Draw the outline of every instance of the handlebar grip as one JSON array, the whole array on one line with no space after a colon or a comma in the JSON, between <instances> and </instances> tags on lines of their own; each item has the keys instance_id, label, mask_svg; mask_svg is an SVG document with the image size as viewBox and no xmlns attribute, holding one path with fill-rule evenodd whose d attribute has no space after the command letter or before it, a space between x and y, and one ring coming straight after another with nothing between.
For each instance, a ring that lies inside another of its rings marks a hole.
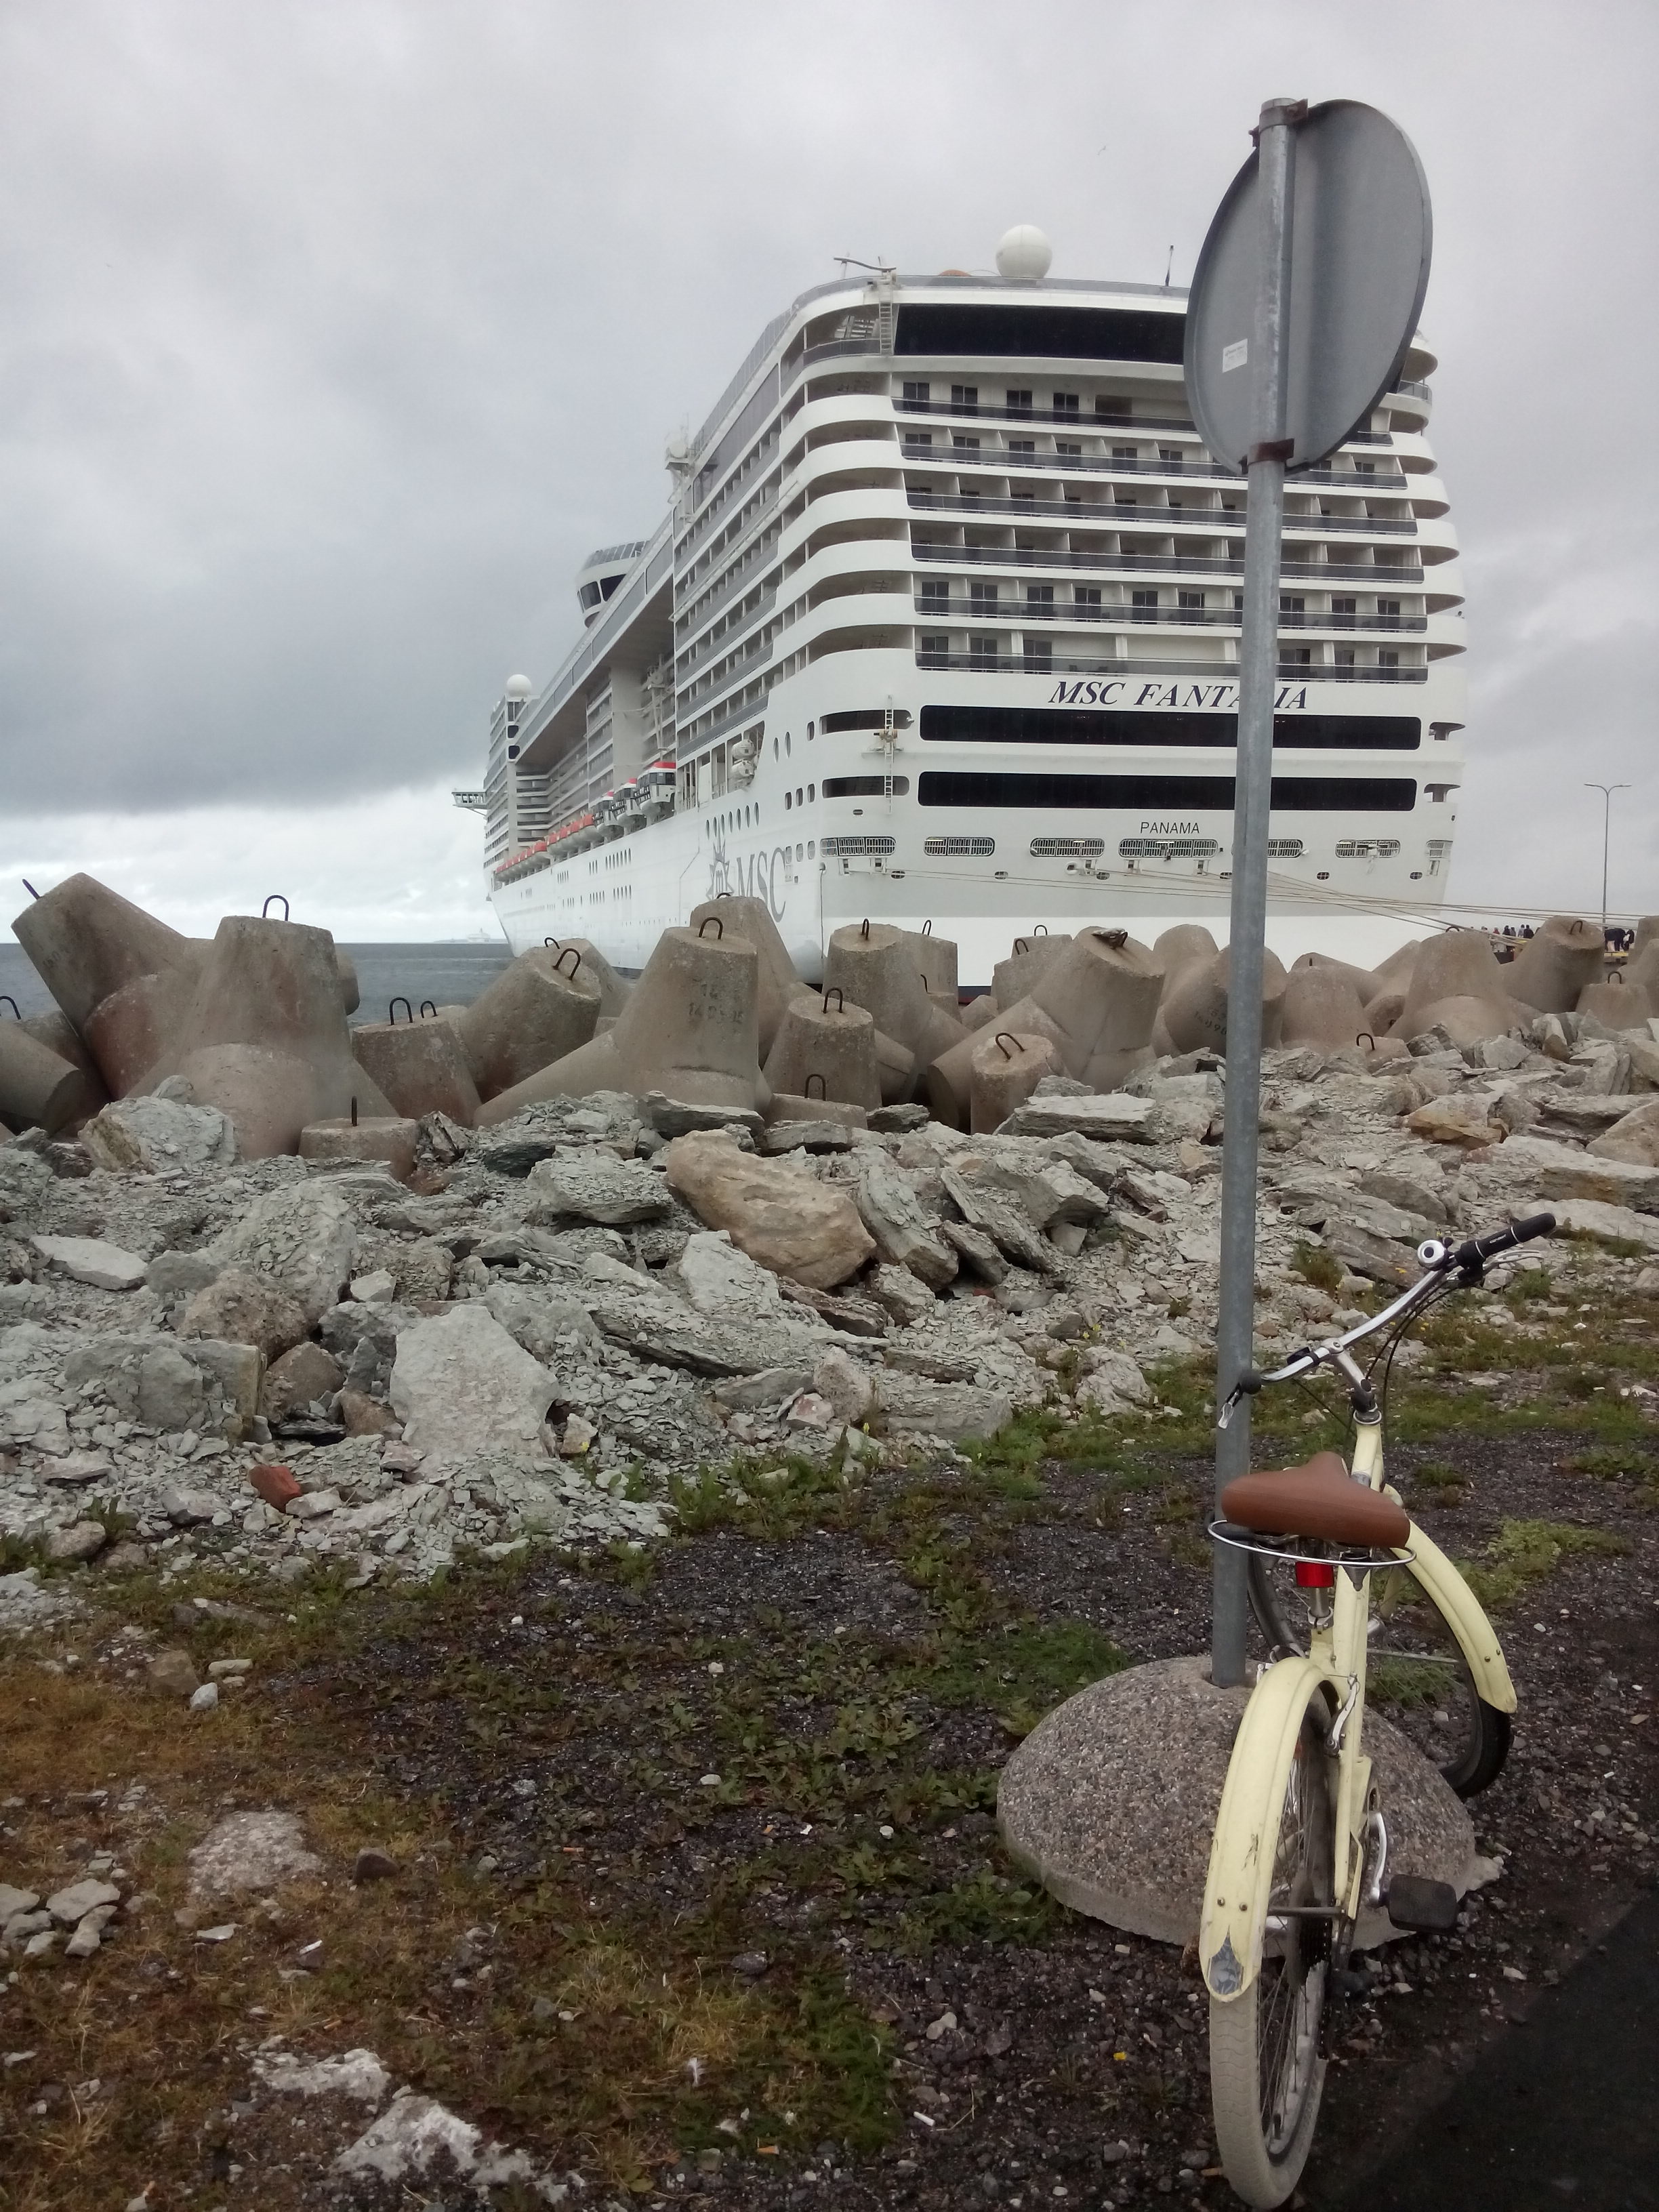
<instances>
[{"instance_id":1,"label":"handlebar grip","mask_svg":"<svg viewBox=\"0 0 1659 2212\"><path fill-rule=\"evenodd\" d=\"M1454 1255L1455 1264L1462 1268L1477 1267L1490 1257L1534 1238L1553 1233L1557 1225L1555 1215L1546 1212L1466 1242Z\"/></svg>"},{"instance_id":2,"label":"handlebar grip","mask_svg":"<svg viewBox=\"0 0 1659 2212\"><path fill-rule=\"evenodd\" d=\"M1238 1377L1237 1388L1241 1394L1250 1395L1259 1393L1266 1385L1269 1376L1262 1370L1246 1370Z\"/></svg>"}]
</instances>

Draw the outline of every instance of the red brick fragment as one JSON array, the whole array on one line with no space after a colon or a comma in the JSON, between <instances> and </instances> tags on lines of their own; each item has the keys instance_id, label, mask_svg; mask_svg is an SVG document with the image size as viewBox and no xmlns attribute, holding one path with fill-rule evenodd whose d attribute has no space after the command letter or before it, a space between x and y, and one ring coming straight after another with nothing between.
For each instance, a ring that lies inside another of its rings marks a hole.
<instances>
[{"instance_id":1,"label":"red brick fragment","mask_svg":"<svg viewBox=\"0 0 1659 2212\"><path fill-rule=\"evenodd\" d=\"M277 1510L283 1511L292 1501L301 1495L301 1488L290 1468L282 1464L260 1464L249 1470L248 1480L259 1497Z\"/></svg>"}]
</instances>

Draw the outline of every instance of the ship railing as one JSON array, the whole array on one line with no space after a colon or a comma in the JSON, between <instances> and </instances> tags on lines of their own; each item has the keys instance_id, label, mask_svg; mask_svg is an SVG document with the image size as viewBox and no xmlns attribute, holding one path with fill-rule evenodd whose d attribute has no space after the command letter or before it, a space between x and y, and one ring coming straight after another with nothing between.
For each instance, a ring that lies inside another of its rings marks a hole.
<instances>
[{"instance_id":1,"label":"ship railing","mask_svg":"<svg viewBox=\"0 0 1659 2212\"><path fill-rule=\"evenodd\" d=\"M1407 379L1402 377L1389 387L1390 392L1417 398L1425 402L1432 402L1432 387L1427 381Z\"/></svg>"},{"instance_id":2,"label":"ship railing","mask_svg":"<svg viewBox=\"0 0 1659 2212\"><path fill-rule=\"evenodd\" d=\"M675 670L677 683L693 672L719 650L733 646L744 631L734 625L717 638L703 638L696 645L676 655ZM765 590L756 606L744 613L743 623L745 628L763 619L773 609L776 604L777 586L775 582Z\"/></svg>"},{"instance_id":3,"label":"ship railing","mask_svg":"<svg viewBox=\"0 0 1659 2212\"><path fill-rule=\"evenodd\" d=\"M915 561L954 565L979 565L1184 575L1243 576L1243 558L1206 556L1181 553L1161 555L1063 550L1037 548L1007 548L945 545L913 539L910 550ZM1296 579L1340 578L1352 587L1375 588L1422 582L1425 574L1420 562L1391 564L1381 568L1360 568L1354 563L1285 560L1281 564L1281 574Z\"/></svg>"},{"instance_id":4,"label":"ship railing","mask_svg":"<svg viewBox=\"0 0 1659 2212\"><path fill-rule=\"evenodd\" d=\"M1223 683L1237 681L1239 670L1237 659L1081 656L1013 651L990 653L932 651L923 643L916 650L917 666L928 671L1049 675L1198 678ZM1426 665L1386 666L1375 664L1340 665L1281 660L1276 672L1281 682L1417 684L1426 682Z\"/></svg>"},{"instance_id":5,"label":"ship railing","mask_svg":"<svg viewBox=\"0 0 1659 2212\"><path fill-rule=\"evenodd\" d=\"M901 415L1024 423L1050 423L1075 431L1089 428L1095 432L1195 433L1195 425L1187 417L1161 417L1097 409L1088 412L1034 406L1028 408L986 404L965 404L954 401L925 401L900 398L894 402L896 411ZM1388 446L1394 442L1389 432L1352 431L1345 442Z\"/></svg>"},{"instance_id":6,"label":"ship railing","mask_svg":"<svg viewBox=\"0 0 1659 2212\"><path fill-rule=\"evenodd\" d=\"M1018 475L1030 471L1060 471L1242 483L1242 472L1214 460L1161 457L1155 459L1040 452L1020 453L1006 446L983 447L939 446L907 436L902 441L902 458L908 462L934 462L957 469L964 465L977 470L1005 463L1006 474ZM1291 489L1304 485L1340 489L1358 498L1385 489L1390 496L1407 496L1412 481L1405 471L1395 468L1375 473L1322 469L1299 471L1289 480Z\"/></svg>"},{"instance_id":7,"label":"ship railing","mask_svg":"<svg viewBox=\"0 0 1659 2212\"><path fill-rule=\"evenodd\" d=\"M1116 626L1183 626L1209 628L1239 628L1243 611L1236 607L1152 608L1121 605L1075 605L1072 603L929 597L924 589L913 601L918 617L993 623L1006 616L1024 623L1041 621ZM1280 631L1324 631L1396 634L1425 632L1428 624L1426 616L1289 611L1281 609L1278 626Z\"/></svg>"},{"instance_id":8,"label":"ship railing","mask_svg":"<svg viewBox=\"0 0 1659 2212\"><path fill-rule=\"evenodd\" d=\"M1243 504L1224 508L1144 506L1123 502L1043 500L1009 495L936 493L907 487L908 506L919 512L996 514L1006 517L1064 519L1074 526L1085 522L1138 530L1194 527L1214 533L1244 530L1246 518ZM1285 513L1284 531L1325 535L1344 533L1415 535L1417 517L1316 515Z\"/></svg>"}]
</instances>

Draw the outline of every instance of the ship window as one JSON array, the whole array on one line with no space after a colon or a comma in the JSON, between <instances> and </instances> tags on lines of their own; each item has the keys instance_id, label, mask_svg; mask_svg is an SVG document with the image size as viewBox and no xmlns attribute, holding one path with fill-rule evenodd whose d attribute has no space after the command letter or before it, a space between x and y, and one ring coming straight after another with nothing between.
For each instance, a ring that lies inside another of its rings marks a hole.
<instances>
[{"instance_id":1,"label":"ship window","mask_svg":"<svg viewBox=\"0 0 1659 2212\"><path fill-rule=\"evenodd\" d=\"M1000 598L1000 585L996 582L975 580L969 584L969 597L972 608L976 614L993 611L998 607Z\"/></svg>"},{"instance_id":2,"label":"ship window","mask_svg":"<svg viewBox=\"0 0 1659 2212\"><path fill-rule=\"evenodd\" d=\"M1024 666L1029 672L1047 672L1052 668L1053 641L1048 638L1026 637L1024 641Z\"/></svg>"},{"instance_id":3,"label":"ship window","mask_svg":"<svg viewBox=\"0 0 1659 2212\"><path fill-rule=\"evenodd\" d=\"M792 750L792 739L789 732L786 732L783 741L785 755L788 756Z\"/></svg>"},{"instance_id":4,"label":"ship window","mask_svg":"<svg viewBox=\"0 0 1659 2212\"><path fill-rule=\"evenodd\" d=\"M810 839L807 843L807 858L815 857L815 841Z\"/></svg>"},{"instance_id":5,"label":"ship window","mask_svg":"<svg viewBox=\"0 0 1659 2212\"><path fill-rule=\"evenodd\" d=\"M902 400L908 405L925 406L930 402L931 386L927 381L906 380L902 382Z\"/></svg>"},{"instance_id":6,"label":"ship window","mask_svg":"<svg viewBox=\"0 0 1659 2212\"><path fill-rule=\"evenodd\" d=\"M1064 774L928 771L920 777L918 796L922 807L1080 809L1117 808L1144 813L1165 811L1189 816L1199 811L1232 811L1235 780L1230 776ZM1418 787L1413 778L1273 777L1270 801L1273 809L1291 811L1412 811Z\"/></svg>"},{"instance_id":7,"label":"ship window","mask_svg":"<svg viewBox=\"0 0 1659 2212\"><path fill-rule=\"evenodd\" d=\"M1311 665L1311 649L1309 646L1280 648L1280 666L1305 667Z\"/></svg>"},{"instance_id":8,"label":"ship window","mask_svg":"<svg viewBox=\"0 0 1659 2212\"><path fill-rule=\"evenodd\" d=\"M1306 610L1305 597L1280 593L1279 610L1281 617L1287 615L1303 615Z\"/></svg>"},{"instance_id":9,"label":"ship window","mask_svg":"<svg viewBox=\"0 0 1659 2212\"><path fill-rule=\"evenodd\" d=\"M1160 445L1158 448L1159 460L1168 468L1177 471L1182 466L1183 456L1181 449Z\"/></svg>"},{"instance_id":10,"label":"ship window","mask_svg":"<svg viewBox=\"0 0 1659 2212\"><path fill-rule=\"evenodd\" d=\"M1397 648L1385 647L1378 649L1377 664L1380 668L1395 669L1400 665L1400 655Z\"/></svg>"},{"instance_id":11,"label":"ship window","mask_svg":"<svg viewBox=\"0 0 1659 2212\"><path fill-rule=\"evenodd\" d=\"M809 801L815 802L817 794L817 784L808 784L808 796Z\"/></svg>"},{"instance_id":12,"label":"ship window","mask_svg":"<svg viewBox=\"0 0 1659 2212\"><path fill-rule=\"evenodd\" d=\"M780 741L775 735L774 743L774 753L775 762L780 756Z\"/></svg>"},{"instance_id":13,"label":"ship window","mask_svg":"<svg viewBox=\"0 0 1659 2212\"><path fill-rule=\"evenodd\" d=\"M1127 421L1132 414L1131 402L1126 398L1119 395L1100 394L1096 397L1095 406L1097 415L1110 420Z\"/></svg>"},{"instance_id":14,"label":"ship window","mask_svg":"<svg viewBox=\"0 0 1659 2212\"><path fill-rule=\"evenodd\" d=\"M953 384L951 387L951 407L957 411L969 412L977 410L979 395L977 386Z\"/></svg>"},{"instance_id":15,"label":"ship window","mask_svg":"<svg viewBox=\"0 0 1659 2212\"><path fill-rule=\"evenodd\" d=\"M997 659L998 641L994 635L975 634L969 636L969 659L971 664L994 665Z\"/></svg>"},{"instance_id":16,"label":"ship window","mask_svg":"<svg viewBox=\"0 0 1659 2212\"><path fill-rule=\"evenodd\" d=\"M1011 459L1035 457L1036 445L1034 439L1018 439L1011 437L1007 442L1007 449Z\"/></svg>"},{"instance_id":17,"label":"ship window","mask_svg":"<svg viewBox=\"0 0 1659 2212\"><path fill-rule=\"evenodd\" d=\"M920 587L920 596L922 611L940 613L949 611L950 586L948 579L922 578Z\"/></svg>"},{"instance_id":18,"label":"ship window","mask_svg":"<svg viewBox=\"0 0 1659 2212\"><path fill-rule=\"evenodd\" d=\"M1115 445L1112 449L1113 460L1133 464L1139 459L1139 448L1129 445Z\"/></svg>"},{"instance_id":19,"label":"ship window","mask_svg":"<svg viewBox=\"0 0 1659 2212\"><path fill-rule=\"evenodd\" d=\"M1006 394L1006 404L1010 412L1030 413L1033 410L1034 394L1030 389L1008 389Z\"/></svg>"},{"instance_id":20,"label":"ship window","mask_svg":"<svg viewBox=\"0 0 1659 2212\"><path fill-rule=\"evenodd\" d=\"M784 801L787 811L793 807L793 794L787 790L784 795Z\"/></svg>"},{"instance_id":21,"label":"ship window","mask_svg":"<svg viewBox=\"0 0 1659 2212\"><path fill-rule=\"evenodd\" d=\"M1156 609L1159 603L1159 596L1156 588L1134 588L1131 593L1131 606L1137 609Z\"/></svg>"},{"instance_id":22,"label":"ship window","mask_svg":"<svg viewBox=\"0 0 1659 2212\"><path fill-rule=\"evenodd\" d=\"M1379 598L1377 601L1377 613L1380 617L1398 617L1401 611L1401 601L1393 599Z\"/></svg>"},{"instance_id":23,"label":"ship window","mask_svg":"<svg viewBox=\"0 0 1659 2212\"><path fill-rule=\"evenodd\" d=\"M920 641L919 658L921 665L945 665L948 659L950 640L946 635L923 635Z\"/></svg>"},{"instance_id":24,"label":"ship window","mask_svg":"<svg viewBox=\"0 0 1659 2212\"><path fill-rule=\"evenodd\" d=\"M1351 596L1333 596L1331 602L1332 615L1341 617L1354 617L1358 611L1357 598Z\"/></svg>"},{"instance_id":25,"label":"ship window","mask_svg":"<svg viewBox=\"0 0 1659 2212\"><path fill-rule=\"evenodd\" d=\"M1044 612L1052 611L1054 602L1054 586L1051 584L1029 584L1026 590L1026 605L1028 612Z\"/></svg>"},{"instance_id":26,"label":"ship window","mask_svg":"<svg viewBox=\"0 0 1659 2212\"><path fill-rule=\"evenodd\" d=\"M795 857L797 861L802 860L804 854L804 847L799 842L795 847Z\"/></svg>"},{"instance_id":27,"label":"ship window","mask_svg":"<svg viewBox=\"0 0 1659 2212\"><path fill-rule=\"evenodd\" d=\"M969 705L927 705L921 709L921 734L924 742L1012 744L1049 745L1089 744L1231 747L1237 743L1237 717L1233 712L1103 710L1082 702L1135 688L1123 679L1073 680L1066 694L1080 701L1077 706L1012 707ZM1420 745L1421 723L1414 717L1282 713L1274 717L1274 746L1296 750L1416 751ZM1434 784L1428 793L1456 787ZM1160 683L1140 687L1156 691L1164 689ZM1232 693L1232 684L1212 688Z\"/></svg>"},{"instance_id":28,"label":"ship window","mask_svg":"<svg viewBox=\"0 0 1659 2212\"><path fill-rule=\"evenodd\" d=\"M1351 646L1339 646L1334 651L1334 664L1338 668L1352 669L1357 665L1356 649Z\"/></svg>"},{"instance_id":29,"label":"ship window","mask_svg":"<svg viewBox=\"0 0 1659 2212\"><path fill-rule=\"evenodd\" d=\"M981 439L976 435L972 435L957 431L952 437L952 451L957 455L976 454L981 451Z\"/></svg>"},{"instance_id":30,"label":"ship window","mask_svg":"<svg viewBox=\"0 0 1659 2212\"><path fill-rule=\"evenodd\" d=\"M1055 415L1078 414L1080 407L1079 395L1073 392L1057 390L1053 392L1053 405Z\"/></svg>"},{"instance_id":31,"label":"ship window","mask_svg":"<svg viewBox=\"0 0 1659 2212\"><path fill-rule=\"evenodd\" d=\"M1201 611L1205 605L1205 596L1201 591L1183 589L1177 592L1177 609L1192 612Z\"/></svg>"},{"instance_id":32,"label":"ship window","mask_svg":"<svg viewBox=\"0 0 1659 2212\"><path fill-rule=\"evenodd\" d=\"M798 805L804 804L804 793L802 787L797 787L794 793L795 802Z\"/></svg>"},{"instance_id":33,"label":"ship window","mask_svg":"<svg viewBox=\"0 0 1659 2212\"><path fill-rule=\"evenodd\" d=\"M1073 588L1073 602L1075 606L1080 609L1099 610L1102 605L1102 593L1100 586L1078 586Z\"/></svg>"},{"instance_id":34,"label":"ship window","mask_svg":"<svg viewBox=\"0 0 1659 2212\"><path fill-rule=\"evenodd\" d=\"M910 787L908 777L896 775L890 779L881 775L854 775L827 778L823 786L825 798L884 796L890 791L895 796L907 796Z\"/></svg>"},{"instance_id":35,"label":"ship window","mask_svg":"<svg viewBox=\"0 0 1659 2212\"><path fill-rule=\"evenodd\" d=\"M807 726L807 735L809 742L814 738L816 732L816 723L810 720Z\"/></svg>"}]
</instances>

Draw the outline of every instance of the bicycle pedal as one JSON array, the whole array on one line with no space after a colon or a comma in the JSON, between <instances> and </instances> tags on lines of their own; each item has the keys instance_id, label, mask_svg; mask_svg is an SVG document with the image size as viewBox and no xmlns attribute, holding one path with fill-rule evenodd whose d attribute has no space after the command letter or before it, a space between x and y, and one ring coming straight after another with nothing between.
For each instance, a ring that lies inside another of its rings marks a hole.
<instances>
[{"instance_id":1,"label":"bicycle pedal","mask_svg":"<svg viewBox=\"0 0 1659 2212\"><path fill-rule=\"evenodd\" d=\"M1398 1928L1416 1932L1449 1932L1455 1929L1460 1901L1450 1884L1403 1874L1394 1876L1383 1897L1389 1919Z\"/></svg>"}]
</instances>

